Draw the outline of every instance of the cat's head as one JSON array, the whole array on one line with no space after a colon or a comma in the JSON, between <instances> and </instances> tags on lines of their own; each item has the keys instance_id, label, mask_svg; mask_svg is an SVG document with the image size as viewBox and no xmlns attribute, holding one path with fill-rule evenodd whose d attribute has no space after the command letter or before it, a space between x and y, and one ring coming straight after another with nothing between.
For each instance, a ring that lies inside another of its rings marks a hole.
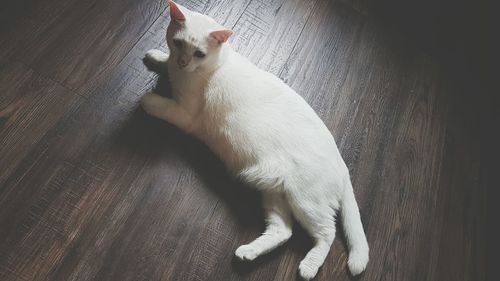
<instances>
[{"instance_id":1,"label":"cat's head","mask_svg":"<svg viewBox=\"0 0 500 281\"><path fill-rule=\"evenodd\" d=\"M169 47L171 59L174 59L179 69L192 72L200 68L210 68L218 63L219 55L222 46L234 32L219 24L209 17L187 9L169 0L171 21L167 30L167 43Z\"/></svg>"}]
</instances>

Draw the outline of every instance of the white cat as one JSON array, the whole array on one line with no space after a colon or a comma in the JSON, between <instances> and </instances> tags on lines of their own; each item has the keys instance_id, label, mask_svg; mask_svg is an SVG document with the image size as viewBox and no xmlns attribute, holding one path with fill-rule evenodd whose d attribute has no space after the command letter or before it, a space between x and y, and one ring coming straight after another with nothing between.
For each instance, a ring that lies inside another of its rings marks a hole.
<instances>
[{"instance_id":1,"label":"white cat","mask_svg":"<svg viewBox=\"0 0 500 281\"><path fill-rule=\"evenodd\" d=\"M292 234L292 214L314 239L314 246L300 263L299 273L306 280L313 278L325 260L335 236L335 212L340 209L349 248L348 266L353 276L361 273L367 265L369 250L352 187L348 170L328 129L309 105L295 92L278 78L260 69L233 50L226 42L233 32L223 27L207 16L194 12L170 1L171 21L167 30L167 39L170 55L157 50L148 51L145 59L160 66L167 67L172 86L173 98L166 98L154 93L147 93L141 100L142 106L147 113L170 123L202 140L223 160L227 168L243 179L255 185L262 193L267 225L265 232L254 241L237 249L235 255L242 260L253 260L263 254L267 253L286 242Z\"/></svg>"}]
</instances>

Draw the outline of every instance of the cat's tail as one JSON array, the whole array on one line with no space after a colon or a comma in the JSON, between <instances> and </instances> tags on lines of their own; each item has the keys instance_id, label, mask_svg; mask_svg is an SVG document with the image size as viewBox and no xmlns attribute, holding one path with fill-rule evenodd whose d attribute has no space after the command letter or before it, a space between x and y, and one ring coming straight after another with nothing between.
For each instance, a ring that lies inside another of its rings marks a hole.
<instances>
[{"instance_id":1,"label":"cat's tail","mask_svg":"<svg viewBox=\"0 0 500 281\"><path fill-rule=\"evenodd\" d=\"M341 203L341 213L343 226L349 248L348 266L352 275L358 275L365 269L369 259L369 249L366 237L363 228L357 203L355 199L351 182L347 180L348 184L345 189Z\"/></svg>"}]
</instances>

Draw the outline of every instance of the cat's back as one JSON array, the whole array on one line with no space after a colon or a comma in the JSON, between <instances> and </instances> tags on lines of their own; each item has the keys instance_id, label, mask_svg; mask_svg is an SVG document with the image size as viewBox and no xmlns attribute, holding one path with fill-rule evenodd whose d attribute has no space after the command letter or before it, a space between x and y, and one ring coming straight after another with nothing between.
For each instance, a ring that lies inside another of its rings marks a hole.
<instances>
[{"instance_id":1,"label":"cat's back","mask_svg":"<svg viewBox=\"0 0 500 281\"><path fill-rule=\"evenodd\" d=\"M223 98L238 100L240 103L244 101L248 105L255 103L264 104L268 101L276 98L287 99L296 94L293 90L288 87L284 82L274 75L258 67L245 57L231 49L224 65L214 74L211 84L213 84L219 93L223 94Z\"/></svg>"},{"instance_id":2,"label":"cat's back","mask_svg":"<svg viewBox=\"0 0 500 281\"><path fill-rule=\"evenodd\" d=\"M209 87L208 101L210 118L204 120L216 120L221 121L215 127L222 126L225 131L237 132L247 144L253 142L261 144L268 142L270 147L285 146L289 148L297 146L302 143L311 141L316 146L324 141L326 146L335 146L333 138L323 122L303 98L276 76L259 68L241 55L233 51L228 58L227 62L215 73ZM296 139L296 135L301 135L300 139Z\"/></svg>"}]
</instances>

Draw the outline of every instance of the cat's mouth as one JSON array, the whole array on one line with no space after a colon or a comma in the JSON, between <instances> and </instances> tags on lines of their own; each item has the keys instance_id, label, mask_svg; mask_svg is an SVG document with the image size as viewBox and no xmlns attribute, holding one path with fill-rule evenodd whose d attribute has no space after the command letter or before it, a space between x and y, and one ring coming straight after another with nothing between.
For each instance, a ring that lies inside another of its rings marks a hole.
<instances>
[{"instance_id":1,"label":"cat's mouth","mask_svg":"<svg viewBox=\"0 0 500 281\"><path fill-rule=\"evenodd\" d=\"M186 72L194 72L196 71L196 67L190 66L192 65L182 66L178 65L178 69L181 71Z\"/></svg>"}]
</instances>

